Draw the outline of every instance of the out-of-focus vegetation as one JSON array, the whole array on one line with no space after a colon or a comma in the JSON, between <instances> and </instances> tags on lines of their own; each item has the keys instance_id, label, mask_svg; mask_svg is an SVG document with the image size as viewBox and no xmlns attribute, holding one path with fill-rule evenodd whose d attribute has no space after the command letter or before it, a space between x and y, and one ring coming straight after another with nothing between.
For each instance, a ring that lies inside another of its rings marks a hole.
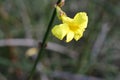
<instances>
[{"instance_id":1,"label":"out-of-focus vegetation","mask_svg":"<svg viewBox=\"0 0 120 80\"><path fill-rule=\"evenodd\" d=\"M48 42L44 51L44 56L42 60L37 66L36 73L34 76L34 80L39 80L40 77L41 79L42 80L120 80L120 62L119 64L120 58L120 5L120 1L118 0L66 0L64 7L63 5L63 9L67 14L68 16L72 17L78 12L84 11L88 13L89 21L88 26L85 32L83 37L78 41L77 42L73 40L73 41L69 43L65 43L65 41L61 41L57 39L52 35L50 33L49 37ZM56 0L0 0L0 80L26 80L27 76L28 76L33 65L36 57L36 55L29 57L31 56L26 56L26 52L27 52L29 48L36 47L37 47L39 42L43 39L45 31L46 31L48 23L50 19ZM56 16L56 18L53 26L60 23L60 22ZM34 50L29 52L35 52L33 51L37 49L32 49Z\"/></svg>"}]
</instances>

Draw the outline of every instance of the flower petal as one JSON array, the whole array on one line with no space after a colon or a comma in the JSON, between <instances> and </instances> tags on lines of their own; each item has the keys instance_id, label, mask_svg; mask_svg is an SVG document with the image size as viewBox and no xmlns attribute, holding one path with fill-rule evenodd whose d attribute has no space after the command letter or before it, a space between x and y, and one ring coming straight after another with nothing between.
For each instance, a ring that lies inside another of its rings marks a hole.
<instances>
[{"instance_id":1,"label":"flower petal","mask_svg":"<svg viewBox=\"0 0 120 80\"><path fill-rule=\"evenodd\" d=\"M84 29L80 29L76 31L74 37L74 38L77 42L83 35Z\"/></svg>"},{"instance_id":2,"label":"flower petal","mask_svg":"<svg viewBox=\"0 0 120 80\"><path fill-rule=\"evenodd\" d=\"M62 15L61 18L62 18L62 22L67 24L71 24L73 21L73 19L66 16L67 15Z\"/></svg>"},{"instance_id":3,"label":"flower petal","mask_svg":"<svg viewBox=\"0 0 120 80\"><path fill-rule=\"evenodd\" d=\"M74 20L78 25L79 23L80 27L82 27L86 28L87 26L88 21L88 17L86 13L84 12L80 12L76 14L74 18Z\"/></svg>"},{"instance_id":4,"label":"flower petal","mask_svg":"<svg viewBox=\"0 0 120 80\"><path fill-rule=\"evenodd\" d=\"M74 32L72 31L70 31L67 33L66 42L70 42L74 37Z\"/></svg>"},{"instance_id":5,"label":"flower petal","mask_svg":"<svg viewBox=\"0 0 120 80\"><path fill-rule=\"evenodd\" d=\"M62 24L58 25L57 24L54 28L53 26L52 32L54 36L61 40L63 39L68 32L69 30L69 28L67 24Z\"/></svg>"}]
</instances>

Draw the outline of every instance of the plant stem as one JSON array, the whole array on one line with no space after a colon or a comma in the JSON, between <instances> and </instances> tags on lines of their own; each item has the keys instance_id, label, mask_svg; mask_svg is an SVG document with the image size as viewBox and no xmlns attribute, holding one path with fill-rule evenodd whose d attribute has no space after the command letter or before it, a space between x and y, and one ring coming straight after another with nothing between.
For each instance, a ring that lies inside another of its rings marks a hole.
<instances>
[{"instance_id":1,"label":"plant stem","mask_svg":"<svg viewBox=\"0 0 120 80\"><path fill-rule=\"evenodd\" d=\"M45 34L42 42L41 47L38 52L38 55L36 59L32 69L28 78L28 80L32 80L33 74L35 73L36 67L40 59L41 60L43 56L43 51L45 47L47 39L52 27L51 27L53 23L54 19L56 15L56 11L55 7L50 20ZM62 1L60 0L58 0L57 3L58 4Z\"/></svg>"}]
</instances>

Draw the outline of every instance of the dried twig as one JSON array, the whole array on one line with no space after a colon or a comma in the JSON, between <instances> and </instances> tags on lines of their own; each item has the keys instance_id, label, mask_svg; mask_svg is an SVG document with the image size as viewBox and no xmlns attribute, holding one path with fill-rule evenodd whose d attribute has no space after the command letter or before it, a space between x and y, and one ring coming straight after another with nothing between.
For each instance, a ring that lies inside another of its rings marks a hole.
<instances>
[{"instance_id":1,"label":"dried twig","mask_svg":"<svg viewBox=\"0 0 120 80\"><path fill-rule=\"evenodd\" d=\"M26 38L32 38L32 28L31 30L32 27L29 16L27 10L26 6L25 5L23 0L17 0L17 5L20 9L20 14L22 19L23 25L25 30Z\"/></svg>"},{"instance_id":2,"label":"dried twig","mask_svg":"<svg viewBox=\"0 0 120 80\"><path fill-rule=\"evenodd\" d=\"M101 31L98 36L95 43L94 44L92 51L92 58L90 58L94 60L92 61L96 61L96 59L101 49L105 39L106 39L106 37L110 29L109 24L108 23L104 23L102 26Z\"/></svg>"},{"instance_id":3,"label":"dried twig","mask_svg":"<svg viewBox=\"0 0 120 80\"><path fill-rule=\"evenodd\" d=\"M0 40L0 45L1 47L6 46L23 46L32 47L36 45L37 45L38 42L36 40L30 39L4 39ZM74 51L63 46L56 43L50 42L48 42L47 45L46 49L50 50L64 54L66 54L72 58L76 59L76 58L78 54L78 53Z\"/></svg>"}]
</instances>

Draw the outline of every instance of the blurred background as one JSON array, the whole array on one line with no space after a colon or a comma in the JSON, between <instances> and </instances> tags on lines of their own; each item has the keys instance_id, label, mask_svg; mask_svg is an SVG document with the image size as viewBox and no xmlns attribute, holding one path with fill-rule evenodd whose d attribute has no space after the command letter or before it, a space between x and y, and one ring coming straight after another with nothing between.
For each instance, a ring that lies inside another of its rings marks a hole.
<instances>
[{"instance_id":1,"label":"blurred background","mask_svg":"<svg viewBox=\"0 0 120 80\"><path fill-rule=\"evenodd\" d=\"M64 7L63 5L63 9L67 14L68 16L72 18L78 12L84 11L88 13L89 21L88 26L85 32L83 37L78 41L77 42L73 40L69 43L67 43L63 40L61 41L56 38L50 33L49 36L48 41L46 45L46 49L44 51L44 55L42 61L39 62L36 69L36 73L34 75L33 80L120 80L120 24L120 1L118 0L66 0ZM0 0L0 80L26 80L28 75L29 75L37 55L37 50L38 45L42 40L44 36L49 21L55 4L57 0ZM61 20L60 22L56 16L53 26L61 23Z\"/></svg>"}]
</instances>

